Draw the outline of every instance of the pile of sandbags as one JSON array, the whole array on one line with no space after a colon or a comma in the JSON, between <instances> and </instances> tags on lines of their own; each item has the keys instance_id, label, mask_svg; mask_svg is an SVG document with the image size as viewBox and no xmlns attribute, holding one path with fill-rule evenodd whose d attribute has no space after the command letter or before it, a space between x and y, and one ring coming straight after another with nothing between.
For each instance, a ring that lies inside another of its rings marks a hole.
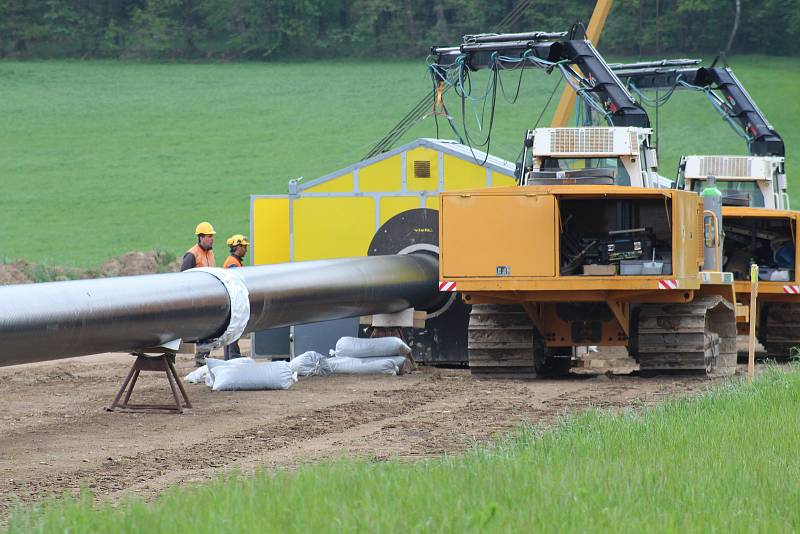
<instances>
[{"instance_id":1,"label":"pile of sandbags","mask_svg":"<svg viewBox=\"0 0 800 534\"><path fill-rule=\"evenodd\" d=\"M206 358L206 364L187 375L183 380L193 384L204 383L214 391L243 390L288 389L297 381L298 376L327 376L333 374L372 375L379 374L392 375L405 374L413 370L412 350L398 337L366 338L343 337L339 339L334 350L330 350L330 356L312 351L305 352L288 362L280 361L265 363L259 363L248 357L225 360Z\"/></svg>"},{"instance_id":2,"label":"pile of sandbags","mask_svg":"<svg viewBox=\"0 0 800 534\"><path fill-rule=\"evenodd\" d=\"M308 351L296 357L289 362L290 367L301 377L312 376L327 376L331 374L387 374L391 375L404 374L410 371L411 365L409 358L400 355L388 356L358 356L362 353L370 354L375 351L369 348L369 344L361 344L365 351L347 349L345 352L354 356L338 356L334 350L329 357L314 351Z\"/></svg>"},{"instance_id":3,"label":"pile of sandbags","mask_svg":"<svg viewBox=\"0 0 800 534\"><path fill-rule=\"evenodd\" d=\"M391 375L404 374L410 371L413 367L410 357L412 351L407 344L397 337L365 338L344 337L339 339L334 350L329 351L332 357L327 360L333 374L386 374Z\"/></svg>"}]
</instances>

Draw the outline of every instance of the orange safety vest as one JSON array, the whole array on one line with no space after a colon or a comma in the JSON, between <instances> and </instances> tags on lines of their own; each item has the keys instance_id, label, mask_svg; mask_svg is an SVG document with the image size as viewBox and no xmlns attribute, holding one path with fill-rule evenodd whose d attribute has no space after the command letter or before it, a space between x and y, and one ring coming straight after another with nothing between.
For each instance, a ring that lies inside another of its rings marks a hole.
<instances>
[{"instance_id":1,"label":"orange safety vest","mask_svg":"<svg viewBox=\"0 0 800 534\"><path fill-rule=\"evenodd\" d=\"M241 261L235 256L233 255L229 255L225 261L223 265L223 269L226 269L232 267L242 267L243 265Z\"/></svg>"},{"instance_id":2,"label":"orange safety vest","mask_svg":"<svg viewBox=\"0 0 800 534\"><path fill-rule=\"evenodd\" d=\"M214 254L212 250L205 251L199 244L197 244L187 251L187 252L192 254L195 258L195 267L216 267L216 264Z\"/></svg>"}]
</instances>

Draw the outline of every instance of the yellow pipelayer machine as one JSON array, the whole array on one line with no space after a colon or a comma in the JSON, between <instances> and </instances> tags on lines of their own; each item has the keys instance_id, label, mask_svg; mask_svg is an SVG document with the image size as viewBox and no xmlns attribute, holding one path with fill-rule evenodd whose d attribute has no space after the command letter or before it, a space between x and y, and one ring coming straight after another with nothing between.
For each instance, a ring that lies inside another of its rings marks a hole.
<instances>
[{"instance_id":1,"label":"yellow pipelayer machine","mask_svg":"<svg viewBox=\"0 0 800 534\"><path fill-rule=\"evenodd\" d=\"M741 311L750 308L749 274L751 262L759 265L759 291L757 321L757 335L770 357L784 360L791 357L791 347L800 346L800 291L796 233L799 213L789 210L788 183L785 171L785 149L783 140L731 69L713 64L706 67L697 59L675 59L610 66L616 75L645 102L644 91L662 90L667 95L678 89L702 92L726 121L746 142L749 155L685 155L680 160L677 186L701 193L712 175L723 196L723 268L733 274ZM740 333L747 333L750 317L739 314Z\"/></svg>"},{"instance_id":2,"label":"yellow pipelayer machine","mask_svg":"<svg viewBox=\"0 0 800 534\"><path fill-rule=\"evenodd\" d=\"M516 187L440 193L439 236L441 290L461 292L464 301L472 305L468 335L469 363L473 373L515 374L564 371L572 364L572 347L591 345L622 345L639 361L642 372L691 371L725 374L736 371L736 297L732 274L720 272L721 213L708 211L698 193L663 187L670 182L657 175L647 115L621 84L589 42L552 34L468 35L460 47L433 49L440 80L460 88L469 71L485 68L495 70L521 68L561 69L566 79L613 127L539 129L527 133ZM739 306L740 317L747 314L746 306Z\"/></svg>"},{"instance_id":3,"label":"yellow pipelayer machine","mask_svg":"<svg viewBox=\"0 0 800 534\"><path fill-rule=\"evenodd\" d=\"M572 346L599 345L626 346L633 357L639 360L642 371L677 370L733 373L736 362L735 290L729 273L703 271L703 212L701 198L692 192L611 186L530 186L440 193L440 272L442 281L461 292L465 301L473 305L469 329L469 363L474 373L537 373L564 370L571 364ZM633 214L632 227L648 224L658 242L670 246L658 252L662 258L671 253L671 274L642 275L565 273L565 243L571 231L592 234L617 231L625 226L619 215Z\"/></svg>"}]
</instances>

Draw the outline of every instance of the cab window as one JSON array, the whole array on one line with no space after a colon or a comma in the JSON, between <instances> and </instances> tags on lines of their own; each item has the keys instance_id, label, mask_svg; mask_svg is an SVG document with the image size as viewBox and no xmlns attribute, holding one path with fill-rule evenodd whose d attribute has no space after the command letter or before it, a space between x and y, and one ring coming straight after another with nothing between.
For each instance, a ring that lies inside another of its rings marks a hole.
<instances>
[{"instance_id":1,"label":"cab window","mask_svg":"<svg viewBox=\"0 0 800 534\"><path fill-rule=\"evenodd\" d=\"M614 185L630 186L631 182L629 174L619 158L560 158L544 157L542 164L542 171L561 171L591 169L612 169L614 172Z\"/></svg>"},{"instance_id":2,"label":"cab window","mask_svg":"<svg viewBox=\"0 0 800 534\"><path fill-rule=\"evenodd\" d=\"M723 193L723 197L727 193L749 193L749 207L765 207L765 200L763 194L757 183L753 181L723 180L717 180L716 185L719 190ZM692 180L692 190L700 194L706 187L706 180Z\"/></svg>"}]
</instances>

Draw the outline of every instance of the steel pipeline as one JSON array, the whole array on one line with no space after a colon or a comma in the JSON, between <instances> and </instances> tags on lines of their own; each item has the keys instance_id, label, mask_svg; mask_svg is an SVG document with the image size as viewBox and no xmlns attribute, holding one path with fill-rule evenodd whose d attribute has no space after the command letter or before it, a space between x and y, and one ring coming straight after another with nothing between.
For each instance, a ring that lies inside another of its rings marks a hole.
<instances>
[{"instance_id":1,"label":"steel pipeline","mask_svg":"<svg viewBox=\"0 0 800 534\"><path fill-rule=\"evenodd\" d=\"M189 272L47 283L0 286L0 366L34 362L111 351L127 351L157 346L175 339L194 341L216 337L226 329L230 314L230 302L227 290L217 278L205 272ZM238 268L249 292L250 316L245 332L378 313L389 313L408 308L427 309L438 301L438 260L424 253L398 256L378 256Z\"/></svg>"}]
</instances>

